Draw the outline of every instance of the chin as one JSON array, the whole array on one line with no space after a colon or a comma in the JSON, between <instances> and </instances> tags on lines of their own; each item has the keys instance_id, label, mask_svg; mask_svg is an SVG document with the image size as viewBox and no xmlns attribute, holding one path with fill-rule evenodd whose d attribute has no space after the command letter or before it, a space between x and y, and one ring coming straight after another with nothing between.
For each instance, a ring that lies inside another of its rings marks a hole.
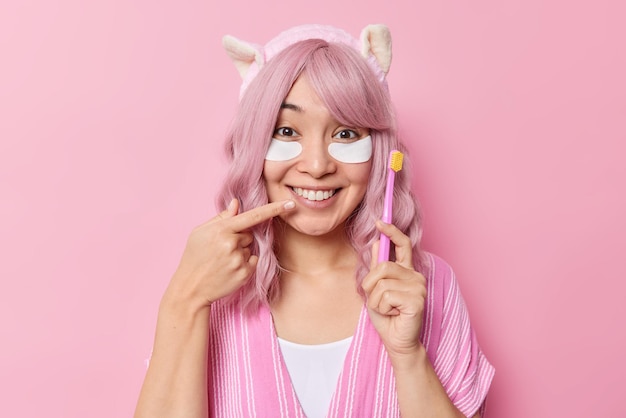
<instances>
[{"instance_id":1,"label":"chin","mask_svg":"<svg viewBox=\"0 0 626 418\"><path fill-rule=\"evenodd\" d=\"M282 223L288 228L293 230L301 234L314 237L320 237L328 235L334 235L338 233L343 233L343 224L339 224L332 222L326 222L309 218L305 220L300 220L296 219L297 215L288 219L282 219Z\"/></svg>"}]
</instances>

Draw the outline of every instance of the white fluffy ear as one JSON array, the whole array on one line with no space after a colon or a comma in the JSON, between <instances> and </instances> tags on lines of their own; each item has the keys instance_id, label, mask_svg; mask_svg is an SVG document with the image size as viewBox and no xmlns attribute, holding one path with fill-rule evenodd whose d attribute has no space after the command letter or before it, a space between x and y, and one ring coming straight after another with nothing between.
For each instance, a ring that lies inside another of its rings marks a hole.
<instances>
[{"instance_id":1,"label":"white fluffy ear","mask_svg":"<svg viewBox=\"0 0 626 418\"><path fill-rule=\"evenodd\" d=\"M368 58L370 54L374 56L380 67L385 74L387 74L390 68L392 56L392 43L390 31L387 26L380 24L368 25L362 30L361 35L362 55L366 58Z\"/></svg>"},{"instance_id":2,"label":"white fluffy ear","mask_svg":"<svg viewBox=\"0 0 626 418\"><path fill-rule=\"evenodd\" d=\"M227 53L232 60L242 79L245 77L252 63L256 62L259 68L264 64L263 55L259 49L253 45L229 35L225 35L222 40L222 44Z\"/></svg>"}]
</instances>

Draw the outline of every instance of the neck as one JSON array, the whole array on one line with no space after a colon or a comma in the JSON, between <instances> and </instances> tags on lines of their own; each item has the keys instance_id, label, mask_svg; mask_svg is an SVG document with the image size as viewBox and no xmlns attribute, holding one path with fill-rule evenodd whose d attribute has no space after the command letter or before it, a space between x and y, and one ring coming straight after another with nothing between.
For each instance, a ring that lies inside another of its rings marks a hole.
<instances>
[{"instance_id":1,"label":"neck","mask_svg":"<svg viewBox=\"0 0 626 418\"><path fill-rule=\"evenodd\" d=\"M356 263L356 254L346 235L343 227L338 228L332 233L319 236L304 235L281 222L275 230L277 246L277 254L281 267L290 272L308 275L314 275L330 270L345 268L353 269Z\"/></svg>"},{"instance_id":2,"label":"neck","mask_svg":"<svg viewBox=\"0 0 626 418\"><path fill-rule=\"evenodd\" d=\"M272 314L277 335L287 340L303 344L318 344L341 340L354 334L363 305L363 301L357 290L355 280L355 269L357 261L357 255L347 238L342 225L335 232L322 236L313 236L302 234L281 222L276 228L277 254L280 265L286 270L280 274L280 294L272 303Z\"/></svg>"}]
</instances>

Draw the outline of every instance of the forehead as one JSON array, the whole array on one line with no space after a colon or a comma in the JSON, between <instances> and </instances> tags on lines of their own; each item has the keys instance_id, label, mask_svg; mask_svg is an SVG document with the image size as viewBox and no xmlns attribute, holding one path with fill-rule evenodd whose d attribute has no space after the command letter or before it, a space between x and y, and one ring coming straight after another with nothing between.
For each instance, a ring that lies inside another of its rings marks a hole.
<instances>
[{"instance_id":1,"label":"forehead","mask_svg":"<svg viewBox=\"0 0 626 418\"><path fill-rule=\"evenodd\" d=\"M305 110L309 107L321 106L325 107L324 103L319 97L306 76L300 75L296 80L289 91L283 102L283 106L285 104L294 105L301 108L300 110Z\"/></svg>"},{"instance_id":2,"label":"forehead","mask_svg":"<svg viewBox=\"0 0 626 418\"><path fill-rule=\"evenodd\" d=\"M307 119L320 121L322 119L337 122L325 104L320 98L309 81L306 76L300 76L293 85L289 92L281 104L281 109L278 116L279 119L286 117L290 118Z\"/></svg>"}]
</instances>

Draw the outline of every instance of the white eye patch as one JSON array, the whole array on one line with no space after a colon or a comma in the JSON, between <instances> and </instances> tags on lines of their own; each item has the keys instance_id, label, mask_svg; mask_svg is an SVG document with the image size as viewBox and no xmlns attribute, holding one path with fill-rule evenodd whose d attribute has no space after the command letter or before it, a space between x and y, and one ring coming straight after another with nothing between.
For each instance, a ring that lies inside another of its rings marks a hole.
<instances>
[{"instance_id":1,"label":"white eye patch","mask_svg":"<svg viewBox=\"0 0 626 418\"><path fill-rule=\"evenodd\" d=\"M362 163L367 161L371 158L372 152L372 148L371 135L350 143L341 143L333 142L328 147L328 151L331 156L338 161L345 163ZM287 161L296 157L302 153L302 146L299 142L293 141L283 141L272 138L265 159L271 161Z\"/></svg>"},{"instance_id":2,"label":"white eye patch","mask_svg":"<svg viewBox=\"0 0 626 418\"><path fill-rule=\"evenodd\" d=\"M330 155L335 159L341 162L348 163L362 163L368 161L372 155L372 145L371 136L368 136L356 141L349 143L342 143L334 142L329 145L328 150Z\"/></svg>"},{"instance_id":3,"label":"white eye patch","mask_svg":"<svg viewBox=\"0 0 626 418\"><path fill-rule=\"evenodd\" d=\"M265 157L266 160L273 161L286 161L294 158L301 154L302 150L302 146L299 142L291 141L293 142L281 141L273 138L271 141Z\"/></svg>"}]
</instances>

